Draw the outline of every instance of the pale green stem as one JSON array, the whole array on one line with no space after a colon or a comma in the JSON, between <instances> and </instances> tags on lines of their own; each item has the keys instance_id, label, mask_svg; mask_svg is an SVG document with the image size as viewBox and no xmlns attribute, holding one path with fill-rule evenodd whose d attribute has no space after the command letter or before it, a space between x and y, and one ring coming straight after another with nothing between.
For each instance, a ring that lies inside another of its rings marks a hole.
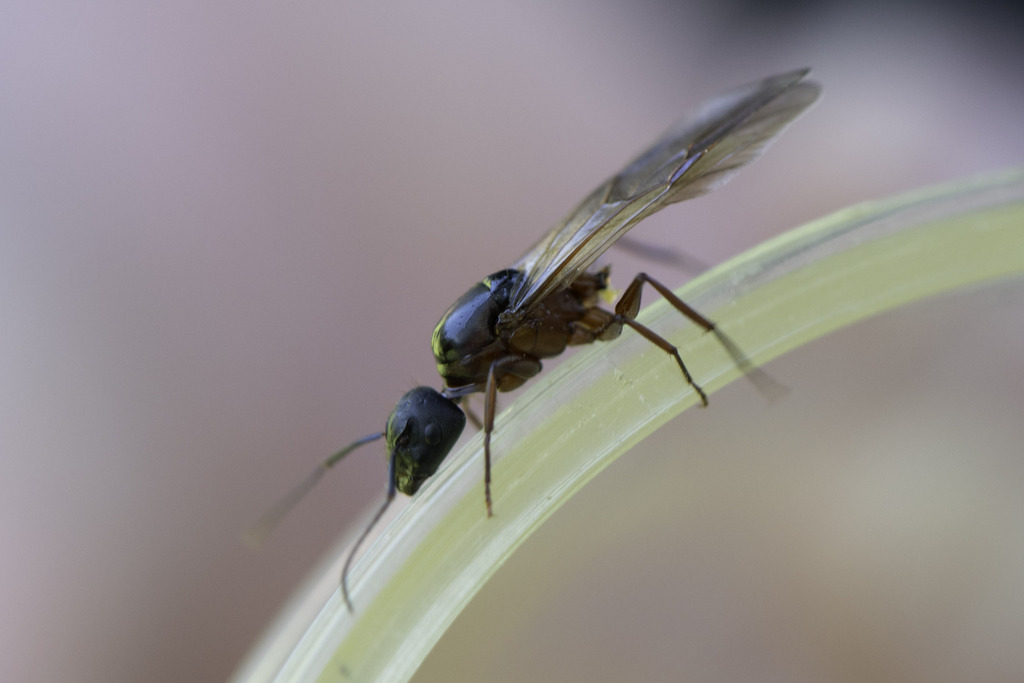
<instances>
[{"instance_id":1,"label":"pale green stem","mask_svg":"<svg viewBox=\"0 0 1024 683\"><path fill-rule=\"evenodd\" d=\"M406 681L466 604L518 545L568 498L610 462L696 401L670 357L627 329L619 340L582 349L559 367L541 376L498 417L494 441L494 518L485 518L480 435L470 440L371 545L349 576L356 614L349 614L336 590L311 623L298 608L282 618L237 674L237 681ZM852 207L786 234L736 258L677 290L678 296L715 320L758 365L838 328L894 308L942 292L1024 274L1024 168ZM661 300L643 311L639 320L677 344L693 375L710 394L740 375L713 336L702 334ZM319 581L337 583L340 554Z\"/></svg>"}]
</instances>

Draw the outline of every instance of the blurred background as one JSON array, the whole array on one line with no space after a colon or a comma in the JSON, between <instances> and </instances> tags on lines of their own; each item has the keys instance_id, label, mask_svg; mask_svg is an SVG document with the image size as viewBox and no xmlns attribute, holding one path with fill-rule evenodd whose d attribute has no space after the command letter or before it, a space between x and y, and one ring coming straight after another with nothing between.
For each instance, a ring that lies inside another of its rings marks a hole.
<instances>
[{"instance_id":1,"label":"blurred background","mask_svg":"<svg viewBox=\"0 0 1024 683\"><path fill-rule=\"evenodd\" d=\"M368 446L332 473L259 554L242 546L240 533L323 457L359 436L378 430L399 395L417 383L439 385L429 349L430 332L450 303L481 277L508 265L595 186L688 109L723 90L784 70L811 65L825 97L758 162L720 192L650 218L633 236L716 263L789 228L847 205L1024 162L1022 13L1010 4L668 1L325 2L8 2L0 10L0 400L0 679L7 681L223 681L329 546L385 491L382 448ZM418 673L419 680L1018 681L1024 678L1024 459L1023 288L1019 282L932 300L833 335L769 366L794 392L784 404L768 406L742 382L712 397L711 409L689 411L611 467L523 546L459 619ZM622 287L640 267L678 285L685 275L612 251L615 281Z\"/></svg>"}]
</instances>

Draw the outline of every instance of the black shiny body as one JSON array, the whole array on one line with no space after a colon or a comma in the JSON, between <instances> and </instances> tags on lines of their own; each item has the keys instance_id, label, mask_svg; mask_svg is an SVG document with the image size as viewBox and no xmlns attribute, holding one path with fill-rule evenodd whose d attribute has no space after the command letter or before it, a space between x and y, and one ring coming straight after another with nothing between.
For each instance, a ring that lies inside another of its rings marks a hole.
<instances>
[{"instance_id":1,"label":"black shiny body","mask_svg":"<svg viewBox=\"0 0 1024 683\"><path fill-rule=\"evenodd\" d=\"M541 360L559 355L568 346L615 338L621 332L621 324L614 323L614 315L597 307L600 293L608 288L607 269L581 275L568 287L544 298L514 325L502 325L502 314L509 310L511 292L520 284L524 276L521 271L506 269L490 276L474 286L453 304L436 326L432 338L432 347L438 370L446 385L445 395L458 396L485 390L489 372L495 372L496 391L509 391L517 388L542 370Z\"/></svg>"}]
</instances>

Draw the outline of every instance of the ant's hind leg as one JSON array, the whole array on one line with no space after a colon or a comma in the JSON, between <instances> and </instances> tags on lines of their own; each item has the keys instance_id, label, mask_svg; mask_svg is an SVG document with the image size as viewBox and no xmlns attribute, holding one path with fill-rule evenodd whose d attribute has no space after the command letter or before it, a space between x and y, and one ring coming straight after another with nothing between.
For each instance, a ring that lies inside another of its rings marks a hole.
<instances>
[{"instance_id":1,"label":"ant's hind leg","mask_svg":"<svg viewBox=\"0 0 1024 683\"><path fill-rule=\"evenodd\" d=\"M660 348L673 357L683 374L685 379L697 394L703 406L708 406L708 398L702 387L695 382L685 365L676 347L649 328L622 314L616 314L612 319L634 329L646 339Z\"/></svg>"},{"instance_id":2,"label":"ant's hind leg","mask_svg":"<svg viewBox=\"0 0 1024 683\"><path fill-rule=\"evenodd\" d=\"M616 305L615 311L618 316L622 316L624 322L631 320L638 314L641 300L641 291L644 284L648 283L676 309L694 323L706 331L712 333L744 374L755 386L757 390L770 400L774 400L788 393L788 389L780 384L764 371L754 365L738 346L710 320L684 302L667 287L644 273L639 273L623 293ZM636 323L626 323L649 339L654 340L640 330ZM707 404L706 398L698 386L694 385L703 398L704 404ZM671 353L671 351L655 341L660 347ZM690 375L684 370L688 380Z\"/></svg>"}]
</instances>

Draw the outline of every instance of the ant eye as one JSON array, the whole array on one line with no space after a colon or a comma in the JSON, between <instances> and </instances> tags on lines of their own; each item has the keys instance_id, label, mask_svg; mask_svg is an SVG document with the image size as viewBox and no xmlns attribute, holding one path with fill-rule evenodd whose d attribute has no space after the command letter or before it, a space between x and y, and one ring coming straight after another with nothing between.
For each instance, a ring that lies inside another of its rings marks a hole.
<instances>
[{"instance_id":1,"label":"ant eye","mask_svg":"<svg viewBox=\"0 0 1024 683\"><path fill-rule=\"evenodd\" d=\"M424 440L427 444L432 446L438 444L441 440L443 435L441 428L436 425L436 423L430 423L425 426L423 436Z\"/></svg>"}]
</instances>

